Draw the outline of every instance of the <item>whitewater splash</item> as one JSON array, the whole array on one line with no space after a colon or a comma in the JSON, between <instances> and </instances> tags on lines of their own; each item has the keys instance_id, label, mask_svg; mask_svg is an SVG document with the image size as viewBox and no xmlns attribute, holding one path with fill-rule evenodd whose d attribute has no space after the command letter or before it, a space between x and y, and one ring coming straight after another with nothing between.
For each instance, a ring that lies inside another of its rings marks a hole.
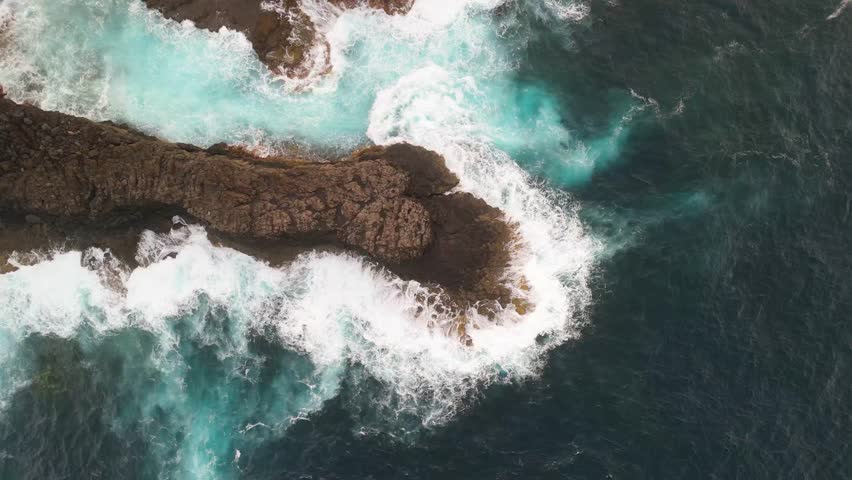
<instances>
[{"instance_id":1,"label":"whitewater splash","mask_svg":"<svg viewBox=\"0 0 852 480\"><path fill-rule=\"evenodd\" d=\"M0 332L5 346L3 384L22 387L28 377L15 360L15 346L30 335L46 335L99 345L123 331L143 331L155 336L157 346L144 361L156 366L167 381L170 408L188 409L178 387L186 378L187 360L180 354L188 341L213 348L219 359L241 359L238 364L256 363L249 345L254 337L267 338L310 361L309 375L299 381L313 385L308 396L292 401L301 407L277 411L279 428L315 409L336 393L347 366L356 366L386 388L368 393L375 409L369 416L389 420L411 417L426 425L440 423L453 416L475 389L501 379L522 378L535 373L540 356L547 346L535 340L548 316L541 308L528 321L486 325L470 331L475 347L467 348L436 326L453 321L429 302L429 291L415 282L405 282L355 256L307 253L288 265L277 269L234 250L211 245L203 228L194 226L165 234L143 233L136 254L140 266L131 270L101 250L54 252L32 266L20 265L18 271L0 276L0 292L7 301L0 309ZM364 429L395 428L392 423L360 425ZM164 407L163 398L155 397L150 403ZM264 418L269 426L277 423Z\"/></svg>"},{"instance_id":2,"label":"whitewater splash","mask_svg":"<svg viewBox=\"0 0 852 480\"><path fill-rule=\"evenodd\" d=\"M197 359L210 348L223 372L213 387L224 396L206 407L214 418L231 408L228 384L253 392L271 377L280 387L278 396L254 394L253 414L224 424L225 436L268 430L248 426L262 424L279 430L321 407L322 402L341 394L342 381L351 383L346 393L358 430L402 432L446 422L490 383L525 379L537 374L548 350L577 335L582 315L591 300L588 281L599 245L586 234L570 197L533 180L512 158L521 148L587 178L598 158L560 122L557 101L538 87L517 84L510 76L516 62L489 21L490 11L504 2L497 0L443 1L419 0L407 16L391 16L364 7L343 12L306 0L302 4L328 41L333 74L310 78L312 88L287 88L258 62L243 35L225 30L214 34L165 20L135 0L8 0L0 5L0 16L8 27L0 60L0 81L14 99L90 118L125 121L166 139L205 145L223 140L273 152L281 143L295 141L343 152L368 141L380 144L406 141L440 152L461 181L460 186L503 210L521 234L510 277L515 294L536 306L524 316L509 307L492 322L471 311L473 348L467 348L437 327L453 323L430 304L425 287L399 279L357 257L339 254L307 254L278 269L235 251L212 245L200 227L161 236L148 231L141 240L135 270L104 259L104 252L55 252L49 259L0 277L1 296L14 300L0 308L0 344L5 350L0 387L9 392L27 385L33 372L15 365L21 343L31 335L52 335L97 347L129 330L153 337L151 350L136 357L162 380L137 406L144 415L155 407L174 412L184 429L197 433L178 446L195 456L181 467L189 477L234 458L233 441L217 440L213 426L196 424L191 387ZM260 337L288 354L294 371L281 366L273 377L261 376L264 355L254 345ZM617 148L617 135L599 140L609 152ZM582 8L555 14L581 18Z\"/></svg>"}]
</instances>

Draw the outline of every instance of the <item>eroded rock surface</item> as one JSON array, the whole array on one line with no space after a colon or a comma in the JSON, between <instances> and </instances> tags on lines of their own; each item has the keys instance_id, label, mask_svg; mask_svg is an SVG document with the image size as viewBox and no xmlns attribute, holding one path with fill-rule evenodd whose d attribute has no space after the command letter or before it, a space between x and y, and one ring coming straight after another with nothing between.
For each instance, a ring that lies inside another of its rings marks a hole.
<instances>
[{"instance_id":1,"label":"eroded rock surface","mask_svg":"<svg viewBox=\"0 0 852 480\"><path fill-rule=\"evenodd\" d=\"M482 300L506 304L510 301L501 280L507 264L511 229L502 219L501 212L467 193L445 194L459 182L436 153L407 144L366 148L339 162L320 163L289 159L259 159L247 153L218 146L205 150L193 146L169 143L111 123L99 123L0 99L0 207L48 223L57 218L108 224L130 213L173 207L192 215L216 231L240 237L264 240L290 239L297 240L333 236L343 245L365 252L404 276L444 286L463 303L472 304Z\"/></svg>"},{"instance_id":2,"label":"eroded rock surface","mask_svg":"<svg viewBox=\"0 0 852 480\"><path fill-rule=\"evenodd\" d=\"M149 7L159 10L165 17L178 21L190 20L200 28L216 31L223 27L243 32L251 43L259 58L274 72L294 77L305 76L310 66L305 65L310 49L325 42L298 0L144 0ZM343 8L353 8L360 5L381 9L390 14L406 13L414 0L321 0ZM327 50L319 49L324 52L323 58L312 59L320 64L319 69L328 68Z\"/></svg>"}]
</instances>

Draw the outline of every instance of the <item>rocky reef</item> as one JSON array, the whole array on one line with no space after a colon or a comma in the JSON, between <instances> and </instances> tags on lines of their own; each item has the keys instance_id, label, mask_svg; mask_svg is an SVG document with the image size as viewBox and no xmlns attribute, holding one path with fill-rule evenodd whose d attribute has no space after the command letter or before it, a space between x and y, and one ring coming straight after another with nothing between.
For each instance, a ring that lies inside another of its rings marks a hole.
<instances>
[{"instance_id":1,"label":"rocky reef","mask_svg":"<svg viewBox=\"0 0 852 480\"><path fill-rule=\"evenodd\" d=\"M33 217L28 223L66 222L111 225L127 217L129 212L156 212L168 208L187 214L214 231L235 237L286 243L332 242L367 254L400 275L443 287L456 304L463 308L471 304L495 309L513 302L502 280L509 260L512 227L503 221L501 212L467 193L448 193L459 181L437 153L407 144L366 148L336 162L314 162L285 158L262 158L219 144L207 149L166 142L110 122L98 123L0 98L0 210Z\"/></svg>"},{"instance_id":2,"label":"rocky reef","mask_svg":"<svg viewBox=\"0 0 852 480\"><path fill-rule=\"evenodd\" d=\"M197 27L215 31L224 27L244 33L252 45L259 58L274 72L292 77L303 77L313 67L321 71L330 69L327 45L310 18L305 12L298 0L144 0L148 6L161 12L165 17L178 21L191 20ZM353 8L362 5L383 10L390 14L405 13L410 7L414 0L322 0L338 8ZM319 65L306 65L310 50L318 46L319 58L311 59Z\"/></svg>"}]
</instances>

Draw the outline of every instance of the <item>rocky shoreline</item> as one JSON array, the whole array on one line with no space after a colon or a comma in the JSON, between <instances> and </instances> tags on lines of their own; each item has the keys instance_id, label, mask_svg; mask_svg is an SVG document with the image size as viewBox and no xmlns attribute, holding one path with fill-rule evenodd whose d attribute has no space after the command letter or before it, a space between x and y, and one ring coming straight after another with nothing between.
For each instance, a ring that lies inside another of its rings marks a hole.
<instances>
[{"instance_id":1,"label":"rocky shoreline","mask_svg":"<svg viewBox=\"0 0 852 480\"><path fill-rule=\"evenodd\" d=\"M167 18L180 22L190 20L199 28L216 31L223 27L242 32L251 43L260 60L275 73L296 78L307 76L312 66L321 72L330 70L328 45L298 0L143 0L148 7L158 10ZM362 6L384 10L387 14L402 14L409 10L414 0L325 0L336 8L351 8ZM309 59L311 50L317 46L321 52L319 58ZM318 62L318 65L307 65L309 61Z\"/></svg>"},{"instance_id":2,"label":"rocky shoreline","mask_svg":"<svg viewBox=\"0 0 852 480\"><path fill-rule=\"evenodd\" d=\"M207 149L166 142L110 122L98 123L0 98L0 209L21 219L19 231L53 229L57 238L75 231L127 230L127 226L162 228L162 222L174 213L187 215L220 236L239 242L264 242L263 251L271 245L305 249L318 245L349 249L366 254L402 277L441 287L460 309L475 305L485 312L514 303L504 282L514 232L500 211L467 193L449 193L459 182L436 153L409 144L365 148L337 162L312 162L289 158L259 158L240 150L217 144ZM0 238L10 229L0 230Z\"/></svg>"}]
</instances>

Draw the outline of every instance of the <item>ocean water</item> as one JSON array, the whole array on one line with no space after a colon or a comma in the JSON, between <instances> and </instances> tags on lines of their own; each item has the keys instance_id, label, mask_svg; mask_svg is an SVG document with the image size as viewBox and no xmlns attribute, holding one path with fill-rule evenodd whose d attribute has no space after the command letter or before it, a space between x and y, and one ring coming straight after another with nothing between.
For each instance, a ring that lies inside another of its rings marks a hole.
<instances>
[{"instance_id":1,"label":"ocean water","mask_svg":"<svg viewBox=\"0 0 852 480\"><path fill-rule=\"evenodd\" d=\"M94 119L124 122L168 140L205 145L227 140L269 154L293 144L328 155L341 155L362 144L407 141L441 152L466 190L503 209L519 226L520 242L507 283L528 282L534 310L523 317L505 310L493 324L474 315L473 349L443 335L450 321L423 299L423 286L402 281L356 255L312 253L279 268L210 242L203 228L141 235L134 269L97 250L40 252L42 260L0 279L0 478L193 478L852 478L852 387L850 212L852 133L852 13L833 1L720 2L714 1L418 0L409 15L393 17L363 8L342 12L315 0L301 2L328 40L333 73L298 79L273 78L258 61L243 35L225 30L211 33L163 19L134 0L0 0L0 82L13 99Z\"/></svg>"}]
</instances>

